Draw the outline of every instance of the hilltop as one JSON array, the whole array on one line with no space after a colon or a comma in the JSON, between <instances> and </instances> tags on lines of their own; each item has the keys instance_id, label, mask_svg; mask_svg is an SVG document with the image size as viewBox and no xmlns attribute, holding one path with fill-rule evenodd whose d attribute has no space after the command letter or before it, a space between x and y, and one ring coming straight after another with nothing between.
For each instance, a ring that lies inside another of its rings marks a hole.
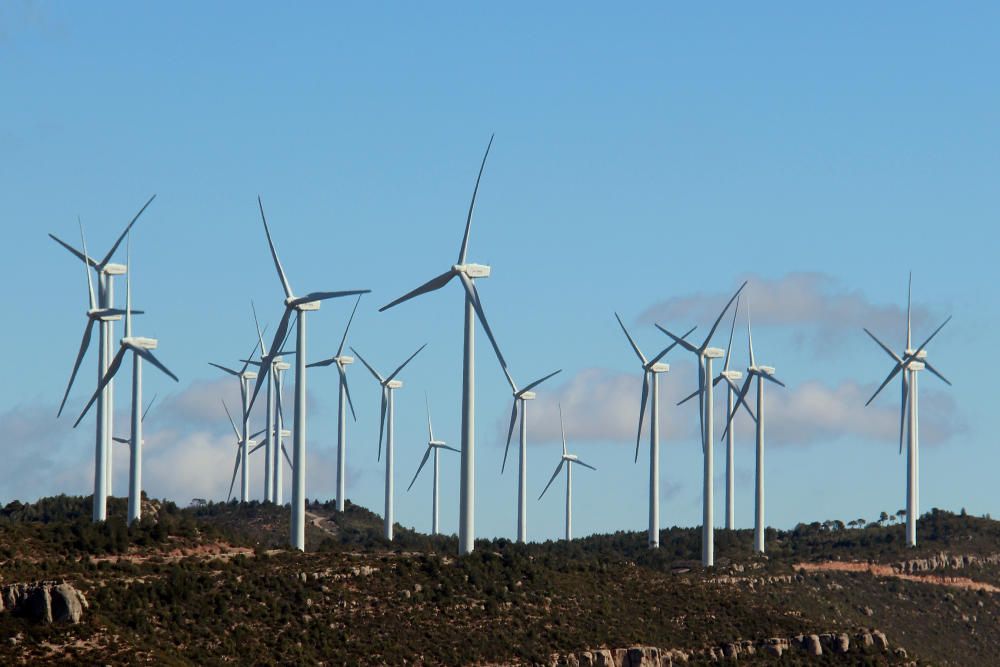
<instances>
[{"instance_id":1,"label":"hilltop","mask_svg":"<svg viewBox=\"0 0 1000 667\"><path fill-rule=\"evenodd\" d=\"M459 559L455 537L432 537L399 527L391 545L381 538L381 517L357 505L338 515L331 504L310 503L306 554L287 551L288 510L262 504L212 503L183 509L170 502L145 500L144 520L129 529L124 522L124 499L110 501L108 522L91 524L89 498L59 496L30 504L12 503L0 511L0 586L64 581L86 600L79 623L41 623L22 613L0 612L0 664L35 664L42 662L193 664L500 663L631 664L678 663L700 664L739 651L738 664L977 664L1000 651L1000 526L990 519L934 510L919 519L920 547L906 549L901 525L821 523L801 524L792 531L767 531L768 557L751 557L752 531L716 531L717 567L706 571L697 564L701 530L674 528L662 531L660 551L647 550L644 532L621 532L564 542L518 545L504 539L478 541L476 553ZM821 657L808 655L814 644L823 646ZM838 653L838 640L849 642L848 653Z\"/></svg>"}]
</instances>

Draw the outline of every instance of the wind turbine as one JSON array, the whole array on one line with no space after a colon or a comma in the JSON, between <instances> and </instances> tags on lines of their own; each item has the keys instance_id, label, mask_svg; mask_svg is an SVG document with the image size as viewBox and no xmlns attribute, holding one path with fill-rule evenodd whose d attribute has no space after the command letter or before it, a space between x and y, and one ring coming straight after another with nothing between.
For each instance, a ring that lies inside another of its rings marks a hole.
<instances>
[{"instance_id":1,"label":"wind turbine","mask_svg":"<svg viewBox=\"0 0 1000 667\"><path fill-rule=\"evenodd\" d=\"M758 553L764 553L765 549L764 539L765 535L764 471L764 411L763 407L764 379L785 388L785 385L774 376L775 368L771 366L757 365L753 349L749 307L748 304L747 322L748 342L750 365L747 370L747 375L738 397L739 401L743 402L752 380L756 377L756 470L755 493L755 533L754 550ZM732 437L732 412L731 410L724 437Z\"/></svg>"},{"instance_id":2,"label":"wind turbine","mask_svg":"<svg viewBox=\"0 0 1000 667\"><path fill-rule=\"evenodd\" d=\"M288 457L284 444L284 438L291 436L291 431L284 428L283 405L283 381L285 373L291 366L280 357L275 357L272 362L272 371L274 375L275 387L275 417L272 476L272 502L278 505L283 505L283 481L281 459L278 453L283 453L287 461Z\"/></svg>"},{"instance_id":3,"label":"wind turbine","mask_svg":"<svg viewBox=\"0 0 1000 667\"><path fill-rule=\"evenodd\" d=\"M596 468L580 460L577 456L568 453L561 409L561 403L559 407L560 421L560 425L563 449L561 459L548 483L539 497L539 501L544 495L558 475L565 463L566 466L566 510L565 539L568 541L572 539L572 465L576 463L590 469L596 471Z\"/></svg>"},{"instance_id":4,"label":"wind turbine","mask_svg":"<svg viewBox=\"0 0 1000 667\"><path fill-rule=\"evenodd\" d=\"M296 313L297 339L295 352L296 362L293 431L293 463L292 467L293 483L291 510L290 544L294 549L305 550L305 467L306 423L306 313L320 309L320 301L365 293L371 290L355 290L331 292L312 292L297 298L293 293L273 244L260 198L258 202L269 247L285 295L284 311L270 349L280 351L287 333L292 313ZM270 376L270 364L263 364L250 403L251 407L265 378Z\"/></svg>"},{"instance_id":5,"label":"wind turbine","mask_svg":"<svg viewBox=\"0 0 1000 667\"><path fill-rule=\"evenodd\" d=\"M638 462L639 446L647 401L652 393L650 429L650 459L648 545L651 548L659 548L659 429L659 374L669 373L670 365L659 361L678 343L673 343L664 349L651 360L647 360L636 343L627 330L619 315L615 312L615 317L640 361L643 371L643 382L636 444L635 461ZM686 338L697 327L692 327L682 338Z\"/></svg>"},{"instance_id":6,"label":"wind turbine","mask_svg":"<svg viewBox=\"0 0 1000 667\"><path fill-rule=\"evenodd\" d=\"M726 492L726 529L735 530L735 464L734 431L731 422L736 411L741 404L756 423L757 418L747 404L740 395L740 388L735 383L743 377L742 372L729 369L736 320L739 308L739 299L737 298L728 345L726 349L724 366L722 371L712 380L713 387L723 380L727 383L727 409L726 416L727 426L723 436L727 443ZM683 399L679 404L683 404L701 392L697 390Z\"/></svg>"},{"instance_id":7,"label":"wind turbine","mask_svg":"<svg viewBox=\"0 0 1000 667\"><path fill-rule=\"evenodd\" d=\"M112 379L120 368L127 352L132 352L133 367L132 384L130 463L128 509L128 524L140 519L141 509L142 415L142 360L145 359L175 381L179 379L159 361L152 352L158 345L157 339L132 336L131 289L131 277L133 270L130 259L127 259L129 268L126 278L125 332L120 342L119 350L110 364L95 393L87 404L74 426L80 423L92 404L99 399L102 390Z\"/></svg>"},{"instance_id":8,"label":"wind turbine","mask_svg":"<svg viewBox=\"0 0 1000 667\"><path fill-rule=\"evenodd\" d=\"M900 424L900 454L905 430L908 436L907 461L907 523L906 534L908 546L916 546L916 522L919 509L919 441L918 418L918 372L926 369L950 386L950 382L927 361L926 347L942 328L952 319L950 315L916 350L912 346L911 304L912 272L911 272L908 287L907 320L906 325L906 347L901 357L895 353L866 328L865 332L892 358L895 363L891 371L866 404L870 404L886 385L898 374L902 371L902 390Z\"/></svg>"},{"instance_id":9,"label":"wind turbine","mask_svg":"<svg viewBox=\"0 0 1000 667\"><path fill-rule=\"evenodd\" d=\"M241 433L236 424L224 400L221 401L234 431L236 438L237 450L231 482L227 496L227 502L231 498L233 489L237 475L241 468L243 472L241 479L242 488L241 491L241 502L245 503L248 502L248 483L247 462L249 454L249 448L257 445L256 441L249 437L246 431Z\"/></svg>"},{"instance_id":10,"label":"wind turbine","mask_svg":"<svg viewBox=\"0 0 1000 667\"><path fill-rule=\"evenodd\" d=\"M492 135L483 158L470 204L463 238L457 262L443 273L381 308L382 312L412 298L441 288L457 276L465 289L461 447L459 550L460 555L471 553L474 549L475 457L475 411L474 407L475 391L474 386L475 364L475 318L479 319L492 345L502 368L506 369L506 364L487 321L474 280L489 277L491 267L466 262L473 211L480 181L493 138Z\"/></svg>"},{"instance_id":11,"label":"wind turbine","mask_svg":"<svg viewBox=\"0 0 1000 667\"><path fill-rule=\"evenodd\" d=\"M458 449L448 446L445 442L434 438L428 400L425 393L425 401L427 405L428 427L428 438L427 449L407 490L411 489L424 466L433 452L432 522L432 535L440 535L439 524L439 450L444 449L460 453Z\"/></svg>"},{"instance_id":12,"label":"wind turbine","mask_svg":"<svg viewBox=\"0 0 1000 667\"><path fill-rule=\"evenodd\" d=\"M50 233L51 238L83 262L86 269L90 294L90 307L87 313L88 322L72 372L57 415L60 416L91 339L93 323L99 321L98 368L98 384L106 373L111 355L111 341L113 337L113 321L120 319L122 311L114 309L113 276L124 274L128 267L110 262L128 232L155 197L155 193L133 218L105 256L99 261L90 257L84 248L82 252ZM106 500L110 492L110 484L112 465L111 446L112 440L113 384L108 384L99 400L96 421L95 467L92 521L97 522L106 520ZM98 278L98 292L96 301L89 273L90 266L94 268ZM80 223L81 239L84 232Z\"/></svg>"},{"instance_id":13,"label":"wind turbine","mask_svg":"<svg viewBox=\"0 0 1000 667\"><path fill-rule=\"evenodd\" d=\"M343 354L344 347L349 329L361 298L359 294L354 306L335 356L306 365L309 367L318 367L336 364L339 376L338 419L337 491L336 502L337 511L341 512L345 511L346 483L346 405L349 405L353 419L356 421L356 415L350 395L347 382L346 367L354 362L354 358Z\"/></svg>"},{"instance_id":14,"label":"wind turbine","mask_svg":"<svg viewBox=\"0 0 1000 667\"><path fill-rule=\"evenodd\" d=\"M713 440L713 384L706 379L712 377L712 360L723 357L725 350L708 346L723 317L747 283L745 280L720 313L702 344L697 347L683 339L676 336L658 324L656 326L680 345L697 356L699 371L698 382L699 412L704 460L703 503L702 565L706 567L714 567L714 502L713 485L714 481Z\"/></svg>"},{"instance_id":15,"label":"wind turbine","mask_svg":"<svg viewBox=\"0 0 1000 667\"><path fill-rule=\"evenodd\" d=\"M251 361L244 360L242 368L238 371L210 361L210 365L228 374L238 378L240 385L242 424L243 428L241 436L238 432L239 448L237 466L242 466L241 487L241 502L245 503L249 501L248 449L246 445L250 441L249 431L249 382L257 378L257 372L248 370ZM251 355L257 344L256 340L251 349Z\"/></svg>"},{"instance_id":16,"label":"wind turbine","mask_svg":"<svg viewBox=\"0 0 1000 667\"><path fill-rule=\"evenodd\" d=\"M526 411L527 401L535 398L536 394L533 389L548 379L561 372L561 369L532 382L519 391L509 372L504 368L505 375L512 390L513 398L513 405L501 472L504 472L512 435L518 416L519 405L521 418L520 425L519 468L518 487L518 534L517 541L522 544L526 543L527 486L526 482L527 470L527 438Z\"/></svg>"},{"instance_id":17,"label":"wind turbine","mask_svg":"<svg viewBox=\"0 0 1000 667\"><path fill-rule=\"evenodd\" d=\"M394 379L399 373L426 345L426 343L419 348L387 377L381 375L351 346L352 351L363 364L372 374L380 385L382 390L378 457L380 461L383 431L386 435L386 445L385 498L384 533L385 539L391 541L393 537L394 509L394 392L403 386L402 381Z\"/></svg>"}]
</instances>

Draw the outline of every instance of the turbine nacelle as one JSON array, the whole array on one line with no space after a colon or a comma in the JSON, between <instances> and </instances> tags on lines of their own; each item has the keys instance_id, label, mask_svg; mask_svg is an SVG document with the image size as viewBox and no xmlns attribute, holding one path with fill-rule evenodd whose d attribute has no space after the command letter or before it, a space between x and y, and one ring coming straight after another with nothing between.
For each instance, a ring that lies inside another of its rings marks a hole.
<instances>
[{"instance_id":1,"label":"turbine nacelle","mask_svg":"<svg viewBox=\"0 0 1000 667\"><path fill-rule=\"evenodd\" d=\"M471 263L453 265L452 270L456 273L463 273L468 277L473 279L484 278L489 278L491 271L491 267L487 265L476 264Z\"/></svg>"},{"instance_id":2,"label":"turbine nacelle","mask_svg":"<svg viewBox=\"0 0 1000 667\"><path fill-rule=\"evenodd\" d=\"M311 301L300 303L296 303L296 297L289 297L285 299L285 307L293 308L301 312L306 311L318 311L321 305L321 301Z\"/></svg>"},{"instance_id":3,"label":"turbine nacelle","mask_svg":"<svg viewBox=\"0 0 1000 667\"><path fill-rule=\"evenodd\" d=\"M104 308L100 308L96 309L91 309L87 311L87 316L91 319L96 319L103 322L119 321L123 318L120 312L114 309Z\"/></svg>"},{"instance_id":4,"label":"turbine nacelle","mask_svg":"<svg viewBox=\"0 0 1000 667\"><path fill-rule=\"evenodd\" d=\"M925 363L918 361L911 361L907 366L908 369L912 371L923 371L926 367Z\"/></svg>"},{"instance_id":5,"label":"turbine nacelle","mask_svg":"<svg viewBox=\"0 0 1000 667\"><path fill-rule=\"evenodd\" d=\"M770 376L774 375L775 371L775 367L771 366L767 366L761 365L762 366L757 366L755 370L756 370L763 374Z\"/></svg>"},{"instance_id":6,"label":"turbine nacelle","mask_svg":"<svg viewBox=\"0 0 1000 667\"><path fill-rule=\"evenodd\" d=\"M404 383L400 380L393 379L385 383L385 387L389 389L398 389L402 387Z\"/></svg>"},{"instance_id":7,"label":"turbine nacelle","mask_svg":"<svg viewBox=\"0 0 1000 667\"><path fill-rule=\"evenodd\" d=\"M702 356L706 358L713 359L721 358L725 356L725 350L720 348L712 347L708 347L703 351Z\"/></svg>"},{"instance_id":8,"label":"turbine nacelle","mask_svg":"<svg viewBox=\"0 0 1000 667\"><path fill-rule=\"evenodd\" d=\"M258 374L254 371L244 371L240 376L245 380L255 380Z\"/></svg>"},{"instance_id":9,"label":"turbine nacelle","mask_svg":"<svg viewBox=\"0 0 1000 667\"><path fill-rule=\"evenodd\" d=\"M276 361L272 364L276 370L282 371L286 371L290 369L290 365L286 362L282 361Z\"/></svg>"},{"instance_id":10,"label":"turbine nacelle","mask_svg":"<svg viewBox=\"0 0 1000 667\"><path fill-rule=\"evenodd\" d=\"M519 394L518 397L523 400L532 400L536 398L536 392L532 391L526 391Z\"/></svg>"},{"instance_id":11,"label":"turbine nacelle","mask_svg":"<svg viewBox=\"0 0 1000 667\"><path fill-rule=\"evenodd\" d=\"M343 367L349 365L353 364L355 360L354 357L347 355L341 355L334 358L334 361Z\"/></svg>"},{"instance_id":12,"label":"turbine nacelle","mask_svg":"<svg viewBox=\"0 0 1000 667\"><path fill-rule=\"evenodd\" d=\"M647 370L652 373L665 373L670 371L670 365L666 363L657 362L649 366Z\"/></svg>"},{"instance_id":13,"label":"turbine nacelle","mask_svg":"<svg viewBox=\"0 0 1000 667\"><path fill-rule=\"evenodd\" d=\"M102 273L109 276L114 276L123 275L127 273L127 266L122 264L113 263L109 263L103 268Z\"/></svg>"},{"instance_id":14,"label":"turbine nacelle","mask_svg":"<svg viewBox=\"0 0 1000 667\"><path fill-rule=\"evenodd\" d=\"M917 352L915 358L921 360L926 359L927 355L927 349L922 349ZM909 348L905 350L905 354L912 357L916 350L912 349L913 348Z\"/></svg>"},{"instance_id":15,"label":"turbine nacelle","mask_svg":"<svg viewBox=\"0 0 1000 667\"><path fill-rule=\"evenodd\" d=\"M443 447L447 446L445 441L435 440L430 440L427 444L431 447Z\"/></svg>"},{"instance_id":16,"label":"turbine nacelle","mask_svg":"<svg viewBox=\"0 0 1000 667\"><path fill-rule=\"evenodd\" d=\"M122 345L138 349L147 350L153 350L157 348L158 344L157 339L134 336L124 337L120 340Z\"/></svg>"},{"instance_id":17,"label":"turbine nacelle","mask_svg":"<svg viewBox=\"0 0 1000 667\"><path fill-rule=\"evenodd\" d=\"M281 429L279 434L282 438L286 438L291 437L292 433L291 430L285 429Z\"/></svg>"},{"instance_id":18,"label":"turbine nacelle","mask_svg":"<svg viewBox=\"0 0 1000 667\"><path fill-rule=\"evenodd\" d=\"M734 381L742 379L743 375L742 371L732 370L724 370L719 374L730 380Z\"/></svg>"},{"instance_id":19,"label":"turbine nacelle","mask_svg":"<svg viewBox=\"0 0 1000 667\"><path fill-rule=\"evenodd\" d=\"M579 459L577 455L569 454L563 454L562 456L562 460L566 461L575 462Z\"/></svg>"}]
</instances>

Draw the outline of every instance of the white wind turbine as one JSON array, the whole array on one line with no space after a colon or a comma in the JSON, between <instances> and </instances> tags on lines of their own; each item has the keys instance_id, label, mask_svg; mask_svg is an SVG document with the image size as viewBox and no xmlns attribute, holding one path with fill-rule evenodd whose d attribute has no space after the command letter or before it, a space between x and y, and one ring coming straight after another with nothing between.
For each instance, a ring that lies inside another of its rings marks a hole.
<instances>
[{"instance_id":1,"label":"white wind turbine","mask_svg":"<svg viewBox=\"0 0 1000 667\"><path fill-rule=\"evenodd\" d=\"M129 258L126 279L125 331L120 343L119 350L110 364L96 391L73 426L75 427L80 423L92 404L99 399L102 390L112 379L120 368L126 352L131 352L133 361L131 418L130 469L129 481L128 514L127 520L130 524L140 518L141 506L142 422L142 359L146 360L177 382L178 378L161 363L151 352L159 345L157 339L132 336L131 289L131 277L134 271Z\"/></svg>"},{"instance_id":2,"label":"white wind turbine","mask_svg":"<svg viewBox=\"0 0 1000 667\"><path fill-rule=\"evenodd\" d=\"M895 353L866 328L865 332L892 358L895 363L891 371L866 404L870 404L886 385L898 374L902 371L902 390L900 424L900 453L902 453L902 445L905 429L907 436L907 517L906 537L908 546L916 546L916 522L919 509L919 440L918 417L918 372L926 369L950 386L950 382L927 361L926 347L942 328L952 319L950 315L916 350L912 346L911 302L912 272L908 287L907 319L906 326L906 347L901 357Z\"/></svg>"},{"instance_id":3,"label":"white wind turbine","mask_svg":"<svg viewBox=\"0 0 1000 667\"><path fill-rule=\"evenodd\" d=\"M383 431L386 437L385 502L384 525L384 536L386 540L393 540L394 508L394 392L403 386L402 381L394 379L399 373L426 345L426 343L419 348L387 377L381 375L351 346L352 351L363 364L372 374L380 385L382 391L380 413L380 424L378 457L380 461Z\"/></svg>"},{"instance_id":4,"label":"white wind turbine","mask_svg":"<svg viewBox=\"0 0 1000 667\"><path fill-rule=\"evenodd\" d=\"M381 312L419 295L440 289L457 276L465 289L462 409L459 550L460 555L471 553L474 549L475 463L475 411L474 407L475 391L474 386L475 364L475 318L479 319L492 345L502 368L506 369L506 364L487 321L474 280L490 276L490 267L466 262L467 252L473 212L480 181L493 138L491 138L483 158L470 204L463 238L457 262L443 273L392 302L380 308Z\"/></svg>"},{"instance_id":5,"label":"white wind turbine","mask_svg":"<svg viewBox=\"0 0 1000 667\"><path fill-rule=\"evenodd\" d=\"M504 369L505 374L513 394L513 405L501 472L504 472L512 435L518 416L520 406L520 435L518 491L518 532L517 541L522 544L526 543L527 486L526 482L527 470L527 430L526 413L527 401L535 399L536 393L531 390L562 371L560 369L533 382L519 390L510 374Z\"/></svg>"},{"instance_id":6,"label":"white wind turbine","mask_svg":"<svg viewBox=\"0 0 1000 667\"><path fill-rule=\"evenodd\" d=\"M747 284L745 280L720 313L701 346L696 347L682 338L676 336L658 324L655 326L698 357L698 394L700 406L699 414L704 458L702 559L703 567L714 567L714 499L713 486L714 482L713 437L713 384L706 379L712 377L712 360L723 356L726 351L709 346L711 339L725 314Z\"/></svg>"},{"instance_id":7,"label":"white wind turbine","mask_svg":"<svg viewBox=\"0 0 1000 667\"><path fill-rule=\"evenodd\" d=\"M105 256L99 261L88 256L85 247L82 252L50 233L51 238L83 262L86 269L90 294L90 306L87 313L88 321L83 338L57 417L61 414L84 356L89 346L94 322L99 322L98 367L98 383L102 379L107 370L111 355L111 342L113 338L113 321L118 320L123 312L114 308L113 277L126 273L127 267L110 261L128 232L155 197L155 193L133 218ZM109 383L99 398L96 423L95 466L92 520L96 522L106 520L106 500L110 493L110 484L112 468L112 447L113 383ZM98 292L96 300L89 273L91 266L98 276ZM81 238L84 232L80 223Z\"/></svg>"},{"instance_id":8,"label":"white wind turbine","mask_svg":"<svg viewBox=\"0 0 1000 667\"><path fill-rule=\"evenodd\" d=\"M723 437L727 443L726 486L726 529L735 530L735 454L734 429L731 423L735 413L740 405L744 407L752 420L756 421L755 415L740 395L740 388L734 383L744 377L740 371L729 370L735 326L739 308L739 299L737 299L729 340L725 355L725 361L723 369L712 381L713 387L723 380L727 383L727 406L726 419L727 425ZM682 404L698 395L701 390L697 390L678 403Z\"/></svg>"},{"instance_id":9,"label":"white wind turbine","mask_svg":"<svg viewBox=\"0 0 1000 667\"><path fill-rule=\"evenodd\" d=\"M596 471L596 468L580 460L577 456L568 453L561 409L561 403L559 408L562 443L562 455L560 461L548 483L539 496L539 501L544 495L558 475L564 465L566 465L566 508L565 539L568 541L572 539L572 465L575 463Z\"/></svg>"},{"instance_id":10,"label":"white wind turbine","mask_svg":"<svg viewBox=\"0 0 1000 667\"><path fill-rule=\"evenodd\" d=\"M347 336L349 329L361 298L359 294L346 327L336 355L327 359L308 364L307 367L318 367L336 364L339 376L338 405L337 493L336 498L337 511L341 512L345 511L346 485L346 406L350 407L352 417L356 422L356 415L350 395L347 382L346 367L354 362L353 356L343 354Z\"/></svg>"},{"instance_id":11,"label":"white wind turbine","mask_svg":"<svg viewBox=\"0 0 1000 667\"><path fill-rule=\"evenodd\" d=\"M258 202L270 251L285 295L284 312L277 329L270 350L280 350L287 334L292 312L296 314L297 337L295 353L296 361L293 430L293 462L292 466L293 484L291 510L290 543L293 548L305 551L305 478L306 412L306 371L305 367L306 345L306 312L318 310L322 300L366 293L371 290L355 290L331 292L312 292L300 297L294 295L274 247L259 196ZM250 401L252 406L266 376L270 378L271 364L263 364Z\"/></svg>"},{"instance_id":12,"label":"white wind turbine","mask_svg":"<svg viewBox=\"0 0 1000 667\"><path fill-rule=\"evenodd\" d=\"M659 548L660 525L659 514L660 505L659 496L659 374L670 372L670 365L659 361L678 343L673 343L664 349L651 360L647 360L636 343L627 330L619 315L615 312L615 317L640 361L643 371L643 383L636 443L635 461L638 461L640 439L647 402L651 393L650 446L649 506L648 543L649 548ZM694 331L695 326L683 335L684 339Z\"/></svg>"},{"instance_id":13,"label":"white wind turbine","mask_svg":"<svg viewBox=\"0 0 1000 667\"><path fill-rule=\"evenodd\" d=\"M764 379L785 388L785 384L774 377L775 367L756 364L752 341L749 306L748 304L747 320L748 342L750 364L747 370L747 376L738 396L740 403L744 400L752 380L756 377L756 406L757 410L756 429L756 466L755 489L755 531L754 550L758 553L765 553L765 501L764 478L764 409L763 405L764 387ZM724 437L731 436L733 415L731 410Z\"/></svg>"},{"instance_id":14,"label":"white wind turbine","mask_svg":"<svg viewBox=\"0 0 1000 667\"><path fill-rule=\"evenodd\" d=\"M444 449L460 453L458 449L447 445L445 442L434 438L429 406L429 400L424 394L427 405L428 427L428 438L427 449L407 490L410 490L433 452L433 475L432 498L432 535L440 535L439 524L439 450Z\"/></svg>"},{"instance_id":15,"label":"white wind turbine","mask_svg":"<svg viewBox=\"0 0 1000 667\"><path fill-rule=\"evenodd\" d=\"M241 502L248 503L248 458L250 451L249 447L253 447L258 443L249 436L245 429L241 434L223 398L222 404L232 426L236 439L237 450L231 482L227 496L227 502L231 498L237 475L242 467L243 473L241 477Z\"/></svg>"},{"instance_id":16,"label":"white wind turbine","mask_svg":"<svg viewBox=\"0 0 1000 667\"><path fill-rule=\"evenodd\" d=\"M257 378L257 373L248 369L250 361L244 359L242 368L238 370L232 369L217 363L209 362L210 365L226 373L235 377L239 380L240 387L242 423L242 432L237 431L237 436L239 447L237 454L237 461L234 467L234 482L237 469L242 467L241 486L241 502L245 503L249 501L248 445L252 437L249 433L249 382ZM258 342L254 342L250 353L256 348Z\"/></svg>"}]
</instances>

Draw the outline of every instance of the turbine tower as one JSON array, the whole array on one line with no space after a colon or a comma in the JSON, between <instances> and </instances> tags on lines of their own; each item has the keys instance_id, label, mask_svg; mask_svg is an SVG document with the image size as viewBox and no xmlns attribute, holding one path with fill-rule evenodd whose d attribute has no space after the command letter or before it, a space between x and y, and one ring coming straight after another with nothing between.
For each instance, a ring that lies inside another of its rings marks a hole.
<instances>
[{"instance_id":1,"label":"turbine tower","mask_svg":"<svg viewBox=\"0 0 1000 667\"><path fill-rule=\"evenodd\" d=\"M756 406L757 410L756 429L756 466L755 489L755 517L754 550L758 553L765 553L765 501L764 478L764 409L763 405L764 387L764 379L785 388L785 385L774 376L775 368L771 366L757 365L753 349L749 307L748 305L747 322L749 357L750 363L743 386L739 392L738 400L742 402L745 398L752 380L756 377ZM732 437L732 414L730 414L724 437Z\"/></svg>"},{"instance_id":2,"label":"turbine tower","mask_svg":"<svg viewBox=\"0 0 1000 667\"><path fill-rule=\"evenodd\" d=\"M282 357L275 357L272 362L272 368L275 384L275 404L274 441L272 461L273 465L272 472L272 502L278 505L283 505L283 479L280 452L288 460L288 455L284 445L284 438L292 436L291 431L284 428L283 405L283 383L285 372L290 369L290 364L283 361Z\"/></svg>"},{"instance_id":3,"label":"turbine tower","mask_svg":"<svg viewBox=\"0 0 1000 667\"><path fill-rule=\"evenodd\" d=\"M394 379L399 373L426 345L426 343L419 348L387 377L382 376L352 347L351 349L357 357L372 374L380 385L382 390L378 457L380 461L383 432L386 436L386 447L385 496L384 535L385 539L391 541L393 537L394 511L394 392L403 386L402 381Z\"/></svg>"},{"instance_id":4,"label":"turbine tower","mask_svg":"<svg viewBox=\"0 0 1000 667\"><path fill-rule=\"evenodd\" d=\"M89 346L94 322L99 322L98 366L97 373L99 384L106 373L111 355L111 341L113 337L113 321L119 320L123 311L114 308L113 278L126 272L127 266L111 263L111 259L128 232L155 197L155 193L133 218L105 256L99 261L90 257L86 252L77 249L50 233L51 238L83 262L86 269L90 294L90 307L87 313L88 321L83 338L57 417L61 414L85 353ZM98 402L96 421L95 466L92 521L106 521L106 499L110 493L109 486L111 463L113 384L107 384ZM98 293L96 299L88 270L93 267L98 277ZM81 239L84 232L80 223Z\"/></svg>"},{"instance_id":5,"label":"turbine tower","mask_svg":"<svg viewBox=\"0 0 1000 667\"><path fill-rule=\"evenodd\" d=\"M713 438L713 384L707 380L712 376L712 363L714 359L723 357L725 350L709 346L711 339L725 314L747 284L746 280L727 303L717 318L701 346L697 347L683 339L676 336L658 324L656 326L680 345L697 356L699 365L698 390L700 409L699 413L704 460L703 503L702 565L706 567L714 567L714 500L713 485L714 481Z\"/></svg>"},{"instance_id":6,"label":"turbine tower","mask_svg":"<svg viewBox=\"0 0 1000 667\"><path fill-rule=\"evenodd\" d=\"M757 418L740 395L740 389L735 383L743 377L742 372L729 369L736 320L739 308L739 299L736 300L728 347L726 348L724 368L712 381L713 387L723 380L727 383L727 409L726 416L727 426L723 436L727 443L726 486L726 529L735 530L735 471L734 430L731 423L735 413L741 404L754 422ZM683 404L701 392L697 390L683 399L679 404Z\"/></svg>"},{"instance_id":7,"label":"turbine tower","mask_svg":"<svg viewBox=\"0 0 1000 667\"><path fill-rule=\"evenodd\" d=\"M561 409L561 403L559 407L560 421L560 425L562 440L562 455L560 461L548 483L539 496L539 501L544 495L558 475L565 463L566 466L566 508L565 539L568 541L572 539L572 465L575 463L596 471L597 469L581 460L577 456L568 453Z\"/></svg>"},{"instance_id":8,"label":"turbine tower","mask_svg":"<svg viewBox=\"0 0 1000 667\"><path fill-rule=\"evenodd\" d=\"M522 544L526 544L527 487L526 483L527 469L527 438L526 409L527 401L535 399L536 395L533 389L548 379L561 372L561 369L531 383L519 391L510 373L504 368L506 377L513 393L513 405L501 473L504 472L512 435L518 416L518 411L520 406L520 437L519 460L518 495L518 534L517 541Z\"/></svg>"},{"instance_id":9,"label":"turbine tower","mask_svg":"<svg viewBox=\"0 0 1000 667\"><path fill-rule=\"evenodd\" d=\"M120 342L119 350L110 364L97 389L75 423L74 428L80 423L92 404L98 400L104 387L111 381L120 368L127 352L131 352L133 361L131 418L130 466L128 508L127 520L129 524L139 519L141 514L142 414L142 360L144 359L177 382L178 378L161 363L152 352L158 345L157 339L132 336L131 289L131 277L134 271L129 259L129 268L126 278L125 332Z\"/></svg>"},{"instance_id":10,"label":"turbine tower","mask_svg":"<svg viewBox=\"0 0 1000 667\"><path fill-rule=\"evenodd\" d=\"M615 312L615 317L640 361L643 371L643 383L636 443L635 462L638 461L640 439L647 402L651 392L650 445L649 501L648 544L649 548L659 548L660 523L659 516L660 504L659 495L659 374L669 373L670 365L659 361L678 343L673 343L664 349L651 360L647 360L636 343L627 330L619 315ZM683 337L685 338L696 329L692 327Z\"/></svg>"},{"instance_id":11,"label":"turbine tower","mask_svg":"<svg viewBox=\"0 0 1000 667\"><path fill-rule=\"evenodd\" d=\"M951 320L951 315L915 350L912 345L911 303L912 272L908 287L907 319L906 326L906 347L901 356L896 354L870 331L865 327L865 331L895 362L892 370L865 405L869 405L888 383L902 371L902 386L900 428L900 453L901 455L905 429L907 437L907 495L906 504L907 518L906 537L908 546L916 546L916 522L919 509L919 479L918 372L926 369L950 386L950 382L927 361L926 347L942 328Z\"/></svg>"},{"instance_id":12,"label":"turbine tower","mask_svg":"<svg viewBox=\"0 0 1000 667\"><path fill-rule=\"evenodd\" d=\"M258 202L269 247L285 295L284 312L277 329L270 350L280 350L287 334L291 316L295 312L297 330L295 388L293 430L293 463L292 467L293 483L291 510L290 543L293 548L305 551L305 496L306 380L305 361L306 351L306 312L319 310L321 300L361 294L370 290L355 290L331 292L312 292L297 298L293 293L273 244L260 198ZM271 364L262 364L250 403L251 407L265 378L270 377Z\"/></svg>"},{"instance_id":13,"label":"turbine tower","mask_svg":"<svg viewBox=\"0 0 1000 667\"><path fill-rule=\"evenodd\" d=\"M350 395L347 382L346 369L348 365L353 364L354 360L352 356L343 354L348 332L361 298L359 294L335 356L306 365L309 367L318 367L336 364L339 376L338 399L338 427L337 484L336 507L338 512L345 511L346 485L346 406L350 407L352 417L356 422L356 415Z\"/></svg>"},{"instance_id":14,"label":"turbine tower","mask_svg":"<svg viewBox=\"0 0 1000 667\"><path fill-rule=\"evenodd\" d=\"M439 524L439 450L443 449L461 453L458 449L448 446L445 442L434 438L429 406L429 400L425 393L425 401L427 405L428 427L428 442L426 451L410 484L407 491L411 489L424 466L433 451L433 476L432 499L432 535L440 535Z\"/></svg>"},{"instance_id":15,"label":"turbine tower","mask_svg":"<svg viewBox=\"0 0 1000 667\"><path fill-rule=\"evenodd\" d=\"M248 369L251 362L244 359L242 368L237 370L209 361L209 365L235 377L239 380L240 387L242 423L242 432L237 431L237 437L239 445L237 456L238 460L234 472L234 481L236 468L242 466L241 489L241 503L249 502L248 450L247 445L250 439L249 430L249 382L257 378L257 373ZM256 340L251 349L251 355L257 344Z\"/></svg>"},{"instance_id":16,"label":"turbine tower","mask_svg":"<svg viewBox=\"0 0 1000 667\"><path fill-rule=\"evenodd\" d=\"M463 238L457 262L443 273L392 302L380 308L382 312L412 298L441 288L457 276L465 289L462 414L459 549L460 556L474 551L475 460L474 385L475 363L475 318L479 319L492 345L502 368L506 369L506 364L487 321L474 280L489 277L491 267L466 262L473 211L480 181L493 138L492 135L483 158L470 204Z\"/></svg>"}]
</instances>

